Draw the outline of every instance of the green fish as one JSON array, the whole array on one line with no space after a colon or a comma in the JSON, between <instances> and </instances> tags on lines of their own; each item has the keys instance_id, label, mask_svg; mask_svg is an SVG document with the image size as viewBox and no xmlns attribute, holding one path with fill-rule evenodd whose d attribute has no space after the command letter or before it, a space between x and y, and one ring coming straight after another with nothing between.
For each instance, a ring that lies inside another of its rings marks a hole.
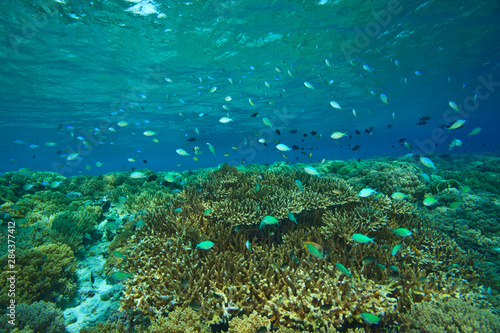
<instances>
[{"instance_id":1,"label":"green fish","mask_svg":"<svg viewBox=\"0 0 500 333\"><path fill-rule=\"evenodd\" d=\"M275 224L277 225L279 224L279 220L271 216L268 215L264 217L259 227L259 231L264 225L271 225Z\"/></svg>"},{"instance_id":2,"label":"green fish","mask_svg":"<svg viewBox=\"0 0 500 333\"><path fill-rule=\"evenodd\" d=\"M210 241L204 241L200 243L195 247L198 248L199 248L203 250L207 250L213 247L214 245L214 243Z\"/></svg>"},{"instance_id":3,"label":"green fish","mask_svg":"<svg viewBox=\"0 0 500 333\"><path fill-rule=\"evenodd\" d=\"M403 228L400 228L393 230L393 233L397 235L402 237L406 237L412 235L412 232L407 229Z\"/></svg>"},{"instance_id":4,"label":"green fish","mask_svg":"<svg viewBox=\"0 0 500 333\"><path fill-rule=\"evenodd\" d=\"M394 257L398 252L400 248L401 248L403 244L397 244L399 245L395 245L392 250L391 253Z\"/></svg>"},{"instance_id":5,"label":"green fish","mask_svg":"<svg viewBox=\"0 0 500 333\"><path fill-rule=\"evenodd\" d=\"M259 191L260 187L259 183L256 183L255 188L255 192Z\"/></svg>"},{"instance_id":6,"label":"green fish","mask_svg":"<svg viewBox=\"0 0 500 333\"><path fill-rule=\"evenodd\" d=\"M146 222L145 224L145 221L141 220L139 221L135 224L135 225L137 229L140 229L145 226Z\"/></svg>"},{"instance_id":7,"label":"green fish","mask_svg":"<svg viewBox=\"0 0 500 333\"><path fill-rule=\"evenodd\" d=\"M467 192L471 191L471 188L469 186L465 186L463 187L459 190L463 193L469 193Z\"/></svg>"},{"instance_id":8,"label":"green fish","mask_svg":"<svg viewBox=\"0 0 500 333\"><path fill-rule=\"evenodd\" d=\"M385 195L381 192L380 192L376 194L374 198L374 200L375 200L379 199L383 196Z\"/></svg>"},{"instance_id":9,"label":"green fish","mask_svg":"<svg viewBox=\"0 0 500 333\"><path fill-rule=\"evenodd\" d=\"M400 270L395 266L390 266L388 267L392 270L390 271L397 272Z\"/></svg>"},{"instance_id":10,"label":"green fish","mask_svg":"<svg viewBox=\"0 0 500 333\"><path fill-rule=\"evenodd\" d=\"M450 202L449 207L454 209L459 207L463 205L464 203L461 201L455 201L451 203Z\"/></svg>"},{"instance_id":11,"label":"green fish","mask_svg":"<svg viewBox=\"0 0 500 333\"><path fill-rule=\"evenodd\" d=\"M405 194L401 192L394 192L391 196L393 199L398 200L402 200L406 199L410 197L410 195Z\"/></svg>"},{"instance_id":12,"label":"green fish","mask_svg":"<svg viewBox=\"0 0 500 333\"><path fill-rule=\"evenodd\" d=\"M359 234L356 233L351 236L352 237L350 238L359 243L367 243L371 242L375 244L377 244L372 240L376 238L369 238L369 237L365 235Z\"/></svg>"},{"instance_id":13,"label":"green fish","mask_svg":"<svg viewBox=\"0 0 500 333\"><path fill-rule=\"evenodd\" d=\"M121 281L129 278L133 278L133 275L127 273L121 272L115 272L111 274L111 278L115 281Z\"/></svg>"},{"instance_id":14,"label":"green fish","mask_svg":"<svg viewBox=\"0 0 500 333\"><path fill-rule=\"evenodd\" d=\"M210 216L213 211L212 209L206 209L204 212L204 216L206 217Z\"/></svg>"},{"instance_id":15,"label":"green fish","mask_svg":"<svg viewBox=\"0 0 500 333\"><path fill-rule=\"evenodd\" d=\"M113 254L114 255L119 258L121 259L125 259L127 257L118 251L114 251Z\"/></svg>"},{"instance_id":16,"label":"green fish","mask_svg":"<svg viewBox=\"0 0 500 333\"><path fill-rule=\"evenodd\" d=\"M251 244L249 240L248 239L245 243L246 248L250 251L253 250L251 248Z\"/></svg>"},{"instance_id":17,"label":"green fish","mask_svg":"<svg viewBox=\"0 0 500 333\"><path fill-rule=\"evenodd\" d=\"M379 324L379 323L381 319L378 317L370 313L361 313L360 316L369 324Z\"/></svg>"},{"instance_id":18,"label":"green fish","mask_svg":"<svg viewBox=\"0 0 500 333\"><path fill-rule=\"evenodd\" d=\"M438 200L433 197L433 196L429 196L427 197L423 200L423 204L428 207L433 205L439 202L438 201Z\"/></svg>"},{"instance_id":19,"label":"green fish","mask_svg":"<svg viewBox=\"0 0 500 333\"><path fill-rule=\"evenodd\" d=\"M304 191L302 183L300 180L295 180L295 183L298 188L300 192L303 192Z\"/></svg>"},{"instance_id":20,"label":"green fish","mask_svg":"<svg viewBox=\"0 0 500 333\"><path fill-rule=\"evenodd\" d=\"M323 248L319 245L315 243L311 242L306 242L305 241L304 246L308 251L310 254L317 258L325 260L324 259L323 254L320 252L324 252Z\"/></svg>"},{"instance_id":21,"label":"green fish","mask_svg":"<svg viewBox=\"0 0 500 333\"><path fill-rule=\"evenodd\" d=\"M377 266L378 266L383 270L387 269L386 268L385 266L381 264L377 264Z\"/></svg>"},{"instance_id":22,"label":"green fish","mask_svg":"<svg viewBox=\"0 0 500 333\"><path fill-rule=\"evenodd\" d=\"M352 274L347 270L347 268L340 263L335 263L336 267L340 270L340 272L346 275L347 275L352 278Z\"/></svg>"},{"instance_id":23,"label":"green fish","mask_svg":"<svg viewBox=\"0 0 500 333\"><path fill-rule=\"evenodd\" d=\"M288 212L288 218L293 222L296 224L297 224L297 221L293 213L292 212Z\"/></svg>"}]
</instances>

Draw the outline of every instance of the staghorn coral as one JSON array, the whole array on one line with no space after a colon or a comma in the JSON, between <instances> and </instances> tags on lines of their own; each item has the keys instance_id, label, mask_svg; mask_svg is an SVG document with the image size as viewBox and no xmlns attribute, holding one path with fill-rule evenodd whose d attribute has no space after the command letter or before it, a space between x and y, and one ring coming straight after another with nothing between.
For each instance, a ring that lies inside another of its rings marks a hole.
<instances>
[{"instance_id":1,"label":"staghorn coral","mask_svg":"<svg viewBox=\"0 0 500 333\"><path fill-rule=\"evenodd\" d=\"M331 175L313 177L289 166L280 165L265 172L246 172L224 165L202 179L197 178L183 188L170 205L162 205L148 211L144 218L146 225L132 236L127 246L127 260L122 262L121 270L133 274L134 278L127 281L121 308L142 311L153 319L165 312L195 304L199 311L201 320L207 324L233 320L254 313L270 320L272 325L300 329L345 327L353 322L360 322L359 313L368 312L381 316L387 325L400 320L400 315L416 303L424 301L440 301L455 298L480 303L480 289L474 286L483 271L478 264L483 258L476 253L464 251L450 238L429 228L429 222L419 217L415 206L405 201L391 200L387 195L379 198L359 198L356 191L346 182ZM318 243L325 251L323 260L313 258L303 246L306 241ZM349 238L355 232L375 237L377 244L357 244ZM259 227L259 223L266 214L280 219L279 225ZM196 244L206 240L212 240L216 246L206 251L196 248ZM415 234L402 238L391 231L396 228L408 228ZM352 274L352 278L341 274L337 267L340 262ZM298 226L288 219L288 211L296 214ZM391 254L392 247L402 245L396 256ZM302 181L304 192L298 189L294 180ZM245 240L250 241L252 250L245 248Z\"/></svg>"},{"instance_id":2,"label":"staghorn coral","mask_svg":"<svg viewBox=\"0 0 500 333\"><path fill-rule=\"evenodd\" d=\"M16 279L16 298L18 303L29 303L38 300L52 301L58 303L68 299L74 294L76 287L76 283L74 274L76 265L74 254L68 245L46 244L28 250L24 252L17 252L16 265L23 268L18 271ZM0 304L5 305L8 301L7 295L8 285L6 281L9 275L5 269L0 275L0 282L2 286L0 297ZM3 268L7 263L7 254L0 259L0 264Z\"/></svg>"},{"instance_id":3,"label":"staghorn coral","mask_svg":"<svg viewBox=\"0 0 500 333\"><path fill-rule=\"evenodd\" d=\"M463 300L457 299L451 299L445 302L432 303L428 302L423 302L413 305L409 313L402 316L404 326L409 332L414 333L420 332L424 333L445 332L500 332L500 317L494 314L488 309L482 309L471 305Z\"/></svg>"}]
</instances>

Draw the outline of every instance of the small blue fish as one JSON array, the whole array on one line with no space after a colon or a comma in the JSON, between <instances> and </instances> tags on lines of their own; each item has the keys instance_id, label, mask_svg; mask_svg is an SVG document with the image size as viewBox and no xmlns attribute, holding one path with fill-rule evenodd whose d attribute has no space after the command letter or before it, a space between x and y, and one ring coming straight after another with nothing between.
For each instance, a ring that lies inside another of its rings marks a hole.
<instances>
[{"instance_id":1,"label":"small blue fish","mask_svg":"<svg viewBox=\"0 0 500 333\"><path fill-rule=\"evenodd\" d=\"M412 235L412 232L409 230L405 228L400 228L393 230L393 233L399 236L403 237L407 237Z\"/></svg>"},{"instance_id":2,"label":"small blue fish","mask_svg":"<svg viewBox=\"0 0 500 333\"><path fill-rule=\"evenodd\" d=\"M295 180L295 183L298 188L300 192L303 192L304 191L302 183L300 180Z\"/></svg>"},{"instance_id":3,"label":"small blue fish","mask_svg":"<svg viewBox=\"0 0 500 333\"><path fill-rule=\"evenodd\" d=\"M248 239L245 243L246 248L250 251L253 250L251 248L251 244L249 240Z\"/></svg>"},{"instance_id":4,"label":"small blue fish","mask_svg":"<svg viewBox=\"0 0 500 333\"><path fill-rule=\"evenodd\" d=\"M175 211L173 212L182 212L182 208L177 208L173 210Z\"/></svg>"},{"instance_id":5,"label":"small blue fish","mask_svg":"<svg viewBox=\"0 0 500 333\"><path fill-rule=\"evenodd\" d=\"M313 167L312 166L308 166L304 168L304 171L308 174L314 176L321 177L317 170Z\"/></svg>"},{"instance_id":6,"label":"small blue fish","mask_svg":"<svg viewBox=\"0 0 500 333\"><path fill-rule=\"evenodd\" d=\"M395 245L392 250L391 253L394 257L396 255L402 246L404 244L397 244L399 245Z\"/></svg>"},{"instance_id":7,"label":"small blue fish","mask_svg":"<svg viewBox=\"0 0 500 333\"><path fill-rule=\"evenodd\" d=\"M371 242L375 244L377 244L372 240L376 238L369 238L369 237L365 235L359 234L356 233L351 236L352 237L350 238L359 243L367 243Z\"/></svg>"},{"instance_id":8,"label":"small blue fish","mask_svg":"<svg viewBox=\"0 0 500 333\"><path fill-rule=\"evenodd\" d=\"M288 218L293 222L296 224L297 224L297 221L293 213L292 212L288 212Z\"/></svg>"},{"instance_id":9,"label":"small blue fish","mask_svg":"<svg viewBox=\"0 0 500 333\"><path fill-rule=\"evenodd\" d=\"M207 250L213 247L214 245L214 243L210 241L204 241L200 243L195 247L198 248L199 248L203 250Z\"/></svg>"},{"instance_id":10,"label":"small blue fish","mask_svg":"<svg viewBox=\"0 0 500 333\"><path fill-rule=\"evenodd\" d=\"M278 225L280 221L273 217L268 215L269 216L265 216L260 224L259 229L259 230L265 225L271 225L275 224Z\"/></svg>"}]
</instances>

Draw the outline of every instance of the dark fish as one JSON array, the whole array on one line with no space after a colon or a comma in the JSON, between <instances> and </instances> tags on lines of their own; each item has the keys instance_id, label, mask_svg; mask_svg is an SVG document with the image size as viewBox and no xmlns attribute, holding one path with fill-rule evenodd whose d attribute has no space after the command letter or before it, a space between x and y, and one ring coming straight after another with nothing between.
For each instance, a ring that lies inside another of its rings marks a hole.
<instances>
[{"instance_id":1,"label":"dark fish","mask_svg":"<svg viewBox=\"0 0 500 333\"><path fill-rule=\"evenodd\" d=\"M357 130L355 130L356 135L360 135L361 133Z\"/></svg>"},{"instance_id":2,"label":"dark fish","mask_svg":"<svg viewBox=\"0 0 500 333\"><path fill-rule=\"evenodd\" d=\"M199 192L203 191L202 190L202 186L200 184L196 184L195 189Z\"/></svg>"},{"instance_id":3,"label":"dark fish","mask_svg":"<svg viewBox=\"0 0 500 333\"><path fill-rule=\"evenodd\" d=\"M402 143L406 141L406 138L402 138L397 141L400 143Z\"/></svg>"},{"instance_id":4,"label":"dark fish","mask_svg":"<svg viewBox=\"0 0 500 333\"><path fill-rule=\"evenodd\" d=\"M354 151L358 150L361 146L362 145L357 145L353 147L352 150L353 151Z\"/></svg>"},{"instance_id":5,"label":"dark fish","mask_svg":"<svg viewBox=\"0 0 500 333\"><path fill-rule=\"evenodd\" d=\"M371 131L375 128L371 126L369 129Z\"/></svg>"},{"instance_id":6,"label":"dark fish","mask_svg":"<svg viewBox=\"0 0 500 333\"><path fill-rule=\"evenodd\" d=\"M62 150L59 150L55 153L60 154L62 153Z\"/></svg>"},{"instance_id":7,"label":"dark fish","mask_svg":"<svg viewBox=\"0 0 500 333\"><path fill-rule=\"evenodd\" d=\"M368 129L365 129L365 132L369 134L372 132Z\"/></svg>"},{"instance_id":8,"label":"dark fish","mask_svg":"<svg viewBox=\"0 0 500 333\"><path fill-rule=\"evenodd\" d=\"M145 160L144 158L143 163L145 163L146 165L147 161L146 158Z\"/></svg>"},{"instance_id":9,"label":"dark fish","mask_svg":"<svg viewBox=\"0 0 500 333\"><path fill-rule=\"evenodd\" d=\"M387 125L388 130L389 129L393 127L390 123L389 125Z\"/></svg>"},{"instance_id":10,"label":"dark fish","mask_svg":"<svg viewBox=\"0 0 500 333\"><path fill-rule=\"evenodd\" d=\"M259 113L255 113L251 115L251 117L255 117L259 116Z\"/></svg>"},{"instance_id":11,"label":"dark fish","mask_svg":"<svg viewBox=\"0 0 500 333\"><path fill-rule=\"evenodd\" d=\"M303 134L303 137L307 137L309 135L307 134Z\"/></svg>"},{"instance_id":12,"label":"dark fish","mask_svg":"<svg viewBox=\"0 0 500 333\"><path fill-rule=\"evenodd\" d=\"M315 135L318 133L315 131L311 131L310 134L314 136Z\"/></svg>"},{"instance_id":13,"label":"dark fish","mask_svg":"<svg viewBox=\"0 0 500 333\"><path fill-rule=\"evenodd\" d=\"M201 305L195 302L190 302L188 305L192 310L197 311L201 310Z\"/></svg>"},{"instance_id":14,"label":"dark fish","mask_svg":"<svg viewBox=\"0 0 500 333\"><path fill-rule=\"evenodd\" d=\"M281 130L277 129L274 131L279 135L280 135L280 131Z\"/></svg>"},{"instance_id":15,"label":"dark fish","mask_svg":"<svg viewBox=\"0 0 500 333\"><path fill-rule=\"evenodd\" d=\"M293 149L294 151L299 149L300 147L296 145L293 145L292 147L292 151Z\"/></svg>"},{"instance_id":16,"label":"dark fish","mask_svg":"<svg viewBox=\"0 0 500 333\"><path fill-rule=\"evenodd\" d=\"M432 119L430 118L432 117L425 116L421 118L420 119L420 120L425 121Z\"/></svg>"},{"instance_id":17,"label":"dark fish","mask_svg":"<svg viewBox=\"0 0 500 333\"><path fill-rule=\"evenodd\" d=\"M102 207L102 213L105 213L109 211L111 205L111 201L106 201Z\"/></svg>"},{"instance_id":18,"label":"dark fish","mask_svg":"<svg viewBox=\"0 0 500 333\"><path fill-rule=\"evenodd\" d=\"M421 122L420 120L417 124L416 122L416 125L426 125L427 123L427 122L421 120Z\"/></svg>"},{"instance_id":19,"label":"dark fish","mask_svg":"<svg viewBox=\"0 0 500 333\"><path fill-rule=\"evenodd\" d=\"M93 271L91 271L90 277L90 281L92 285L94 284L95 280L93 273Z\"/></svg>"},{"instance_id":20,"label":"dark fish","mask_svg":"<svg viewBox=\"0 0 500 333\"><path fill-rule=\"evenodd\" d=\"M62 124L59 124L57 128L57 131L61 130L63 126Z\"/></svg>"},{"instance_id":21,"label":"dark fish","mask_svg":"<svg viewBox=\"0 0 500 333\"><path fill-rule=\"evenodd\" d=\"M197 141L196 140L196 138L192 137L193 138L190 138L186 141L191 142Z\"/></svg>"},{"instance_id":22,"label":"dark fish","mask_svg":"<svg viewBox=\"0 0 500 333\"><path fill-rule=\"evenodd\" d=\"M152 175L148 177L147 181L150 182L155 180L159 177L157 175L153 174Z\"/></svg>"},{"instance_id":23,"label":"dark fish","mask_svg":"<svg viewBox=\"0 0 500 333\"><path fill-rule=\"evenodd\" d=\"M291 130L290 133L293 134L297 133L299 131L295 130Z\"/></svg>"}]
</instances>

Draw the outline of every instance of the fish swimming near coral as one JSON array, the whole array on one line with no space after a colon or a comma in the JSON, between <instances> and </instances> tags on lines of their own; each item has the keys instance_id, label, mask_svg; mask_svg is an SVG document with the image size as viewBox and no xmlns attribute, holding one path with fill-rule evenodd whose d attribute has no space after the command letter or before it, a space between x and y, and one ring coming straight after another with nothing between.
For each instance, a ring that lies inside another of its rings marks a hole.
<instances>
[{"instance_id":1,"label":"fish swimming near coral","mask_svg":"<svg viewBox=\"0 0 500 333\"><path fill-rule=\"evenodd\" d=\"M407 237L412 235L413 233L409 230L405 228L400 228L393 230L393 234L395 234L402 237Z\"/></svg>"},{"instance_id":2,"label":"fish swimming near coral","mask_svg":"<svg viewBox=\"0 0 500 333\"><path fill-rule=\"evenodd\" d=\"M317 258L325 260L324 254L325 252L322 246L316 243L312 242L306 242L305 241L304 246L308 251L311 255Z\"/></svg>"},{"instance_id":3,"label":"fish swimming near coral","mask_svg":"<svg viewBox=\"0 0 500 333\"><path fill-rule=\"evenodd\" d=\"M379 323L381 319L375 315L374 315L370 313L361 313L360 316L369 324L379 324Z\"/></svg>"},{"instance_id":4,"label":"fish swimming near coral","mask_svg":"<svg viewBox=\"0 0 500 333\"><path fill-rule=\"evenodd\" d=\"M342 273L346 275L347 275L352 278L352 274L348 271L346 267L339 263L335 263L335 265L339 270Z\"/></svg>"},{"instance_id":5,"label":"fish swimming near coral","mask_svg":"<svg viewBox=\"0 0 500 333\"><path fill-rule=\"evenodd\" d=\"M361 234L356 233L352 235L351 234L351 239L359 243L367 243L371 242L375 244L377 244L372 240L376 238L369 238L368 236Z\"/></svg>"},{"instance_id":6,"label":"fish swimming near coral","mask_svg":"<svg viewBox=\"0 0 500 333\"><path fill-rule=\"evenodd\" d=\"M198 248L204 250L208 250L212 248L215 244L211 241L204 241L198 244L197 244L196 248Z\"/></svg>"},{"instance_id":7,"label":"fish swimming near coral","mask_svg":"<svg viewBox=\"0 0 500 333\"><path fill-rule=\"evenodd\" d=\"M272 225L276 224L277 225L279 224L279 220L278 220L272 216L267 215L267 216L264 217L260 224L259 229L260 230L263 226L268 225Z\"/></svg>"}]
</instances>

